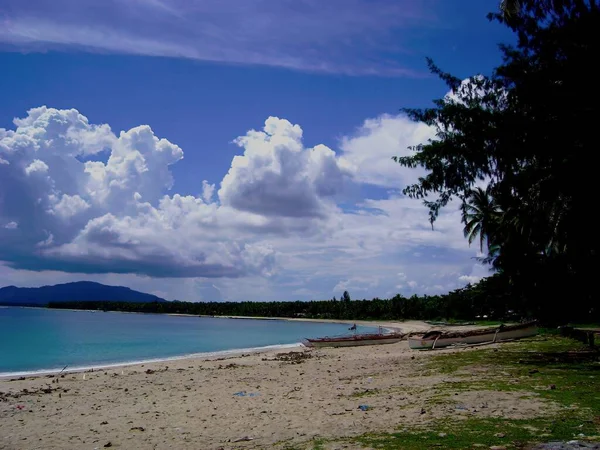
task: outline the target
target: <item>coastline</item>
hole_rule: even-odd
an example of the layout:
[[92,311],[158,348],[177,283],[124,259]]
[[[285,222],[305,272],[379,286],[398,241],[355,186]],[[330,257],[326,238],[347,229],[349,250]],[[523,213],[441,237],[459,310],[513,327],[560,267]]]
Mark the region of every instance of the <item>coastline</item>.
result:
[[[225,315],[221,316],[215,315],[201,315],[181,313],[161,313],[149,312],[127,311],[105,311],[82,309],[73,309],[51,308],[40,306],[2,305],[3,307],[10,308],[40,309],[58,311],[84,312],[99,313],[137,314],[150,315],[161,315],[177,317],[191,317],[220,319],[281,321],[302,322],[328,323],[347,324],[351,325],[356,323],[358,325],[373,327],[381,327],[390,331],[421,332],[434,328],[439,328],[439,326],[434,326],[418,320],[396,321],[381,321],[363,320],[341,319],[298,318],[286,317],[246,316]],[[460,328],[465,330],[465,327]]]
[[17,377],[20,378],[35,378],[44,377],[49,375],[70,374],[108,370],[136,366],[144,366],[149,364],[153,364],[189,360],[205,360],[220,359],[225,357],[238,356],[248,353],[251,354],[258,354],[277,350],[296,349],[304,347],[302,343],[294,343],[290,344],[270,345],[261,347],[243,348],[226,350],[211,352],[204,352],[166,357],[162,357],[102,364],[81,366],[63,369],[42,369],[30,371],[10,372],[0,372],[0,381]]
[[[381,321],[333,319],[301,318],[275,317],[232,316],[221,316],[199,315],[201,316],[190,315],[194,317],[200,317],[224,319],[253,320],[274,320],[298,322],[333,323],[365,326],[377,328],[379,327],[394,332],[400,331],[410,333],[424,332],[431,329],[436,329],[441,327],[428,324],[426,322],[417,320],[397,321]],[[184,314],[177,314],[183,316],[191,316]],[[455,328],[453,327],[443,327],[446,328]],[[464,326],[460,329],[466,329]]]
[[[457,414],[512,419],[535,417],[553,412],[553,406],[536,397],[524,399],[521,392],[497,393],[487,390],[471,392],[449,390],[451,404],[461,404],[461,410],[439,407],[439,386],[456,381],[452,375],[429,369],[440,353],[412,351],[404,341],[395,344],[342,348],[309,348],[263,349],[257,352],[146,363],[75,373],[0,379],[0,418],[2,425],[0,448],[28,450],[43,448],[47,450],[114,447],[134,450],[157,449],[264,449],[315,448],[317,442],[326,442],[321,448],[339,448],[348,439],[368,433],[389,432],[398,428],[440,423]],[[470,349],[447,349],[443,355],[462,355],[482,350]],[[328,439],[342,439],[341,444],[327,444]],[[510,344],[491,344],[491,349]],[[352,449],[366,448],[352,445]]]
[[[63,369],[59,368],[44,368],[27,371],[0,372],[0,381],[15,378],[36,378],[59,374],[69,374],[128,367],[140,366],[149,364],[170,362],[184,360],[209,360],[248,353],[253,354],[259,354],[275,350],[296,349],[306,347],[300,342],[288,344],[277,344],[260,347],[239,348],[210,352],[204,352],[126,361],[94,364]],[[274,317],[230,316],[216,316],[168,313],[163,315],[181,317],[193,317],[238,320],[257,320],[343,324],[350,325],[355,324],[361,326],[376,328],[382,328],[386,333],[401,332],[407,333],[424,331],[434,327],[421,321],[387,322],[356,320],[300,318]],[[115,313],[130,314],[158,314],[156,313],[109,311]],[[67,309],[64,311],[81,312],[98,312],[95,310],[77,310]],[[21,308],[52,309],[41,307],[26,307],[16,306]]]

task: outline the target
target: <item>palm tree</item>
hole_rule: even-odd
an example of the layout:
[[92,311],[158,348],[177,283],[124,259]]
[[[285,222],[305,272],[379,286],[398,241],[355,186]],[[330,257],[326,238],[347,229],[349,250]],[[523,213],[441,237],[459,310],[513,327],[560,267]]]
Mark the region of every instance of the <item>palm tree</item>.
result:
[[464,234],[470,244],[479,236],[480,250],[483,251],[484,241],[487,241],[488,250],[492,246],[494,234],[496,233],[501,215],[501,211],[492,194],[490,185],[485,190],[479,187],[470,191],[469,195],[462,205],[462,220],[465,225],[464,230]]

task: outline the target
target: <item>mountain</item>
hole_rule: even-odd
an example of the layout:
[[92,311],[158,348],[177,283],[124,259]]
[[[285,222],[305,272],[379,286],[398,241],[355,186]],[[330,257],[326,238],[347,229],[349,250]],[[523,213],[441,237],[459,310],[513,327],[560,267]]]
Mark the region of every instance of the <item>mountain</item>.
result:
[[37,288],[22,288],[11,286],[0,288],[0,305],[12,305],[45,306],[50,302],[83,301],[113,301],[139,303],[166,302],[166,300],[151,294],[144,293],[125,287],[104,285],[99,283],[84,281],[49,286],[45,286]]

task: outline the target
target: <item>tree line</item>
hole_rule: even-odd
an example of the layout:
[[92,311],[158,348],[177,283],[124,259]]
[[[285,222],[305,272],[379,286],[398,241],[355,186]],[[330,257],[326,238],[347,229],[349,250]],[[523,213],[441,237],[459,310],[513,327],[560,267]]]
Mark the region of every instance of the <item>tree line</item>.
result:
[[413,120],[431,125],[437,131],[436,138],[416,146],[409,156],[395,158],[403,167],[422,167],[428,172],[418,182],[405,188],[404,195],[421,199],[429,208],[432,227],[441,210],[453,201],[460,205],[465,236],[470,243],[476,241],[484,255],[481,259],[503,276],[514,295],[544,316],[571,314],[571,310],[597,315],[597,288],[594,281],[598,258],[599,243],[593,214],[598,198],[595,180],[599,157],[596,125],[600,118],[600,94],[594,62],[600,52],[600,40],[596,38],[600,23],[600,6],[595,0],[503,0],[501,12],[489,14],[489,18],[507,26],[516,34],[516,45],[500,45],[502,63],[488,76],[476,75],[465,80],[445,72],[430,60],[429,65],[432,72],[445,82],[452,95],[435,100],[432,108],[403,110]]
[[[303,301],[257,302],[244,301],[240,302],[183,302],[179,301],[146,303],[116,302],[93,302],[87,301],[50,303],[49,308],[154,313],[187,314],[194,315],[305,318],[353,320],[453,320],[469,321],[476,320],[515,320],[539,317],[539,311],[528,309],[528,304],[512,293],[502,275],[498,274],[487,278],[475,285],[469,285],[442,295],[414,295],[406,297],[399,294],[389,299],[351,300],[347,291],[340,299]],[[574,314],[562,316],[564,320],[575,320],[588,317],[586,312],[572,310]]]

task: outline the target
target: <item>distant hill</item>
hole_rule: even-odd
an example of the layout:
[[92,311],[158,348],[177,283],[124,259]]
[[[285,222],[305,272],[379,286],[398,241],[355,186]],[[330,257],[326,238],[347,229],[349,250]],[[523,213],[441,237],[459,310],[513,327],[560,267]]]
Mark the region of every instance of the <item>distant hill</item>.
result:
[[83,281],[36,288],[22,288],[11,286],[0,288],[0,305],[46,306],[49,302],[98,301],[109,301],[139,303],[166,302],[166,300],[151,294],[144,293],[125,287],[104,285],[99,283]]

